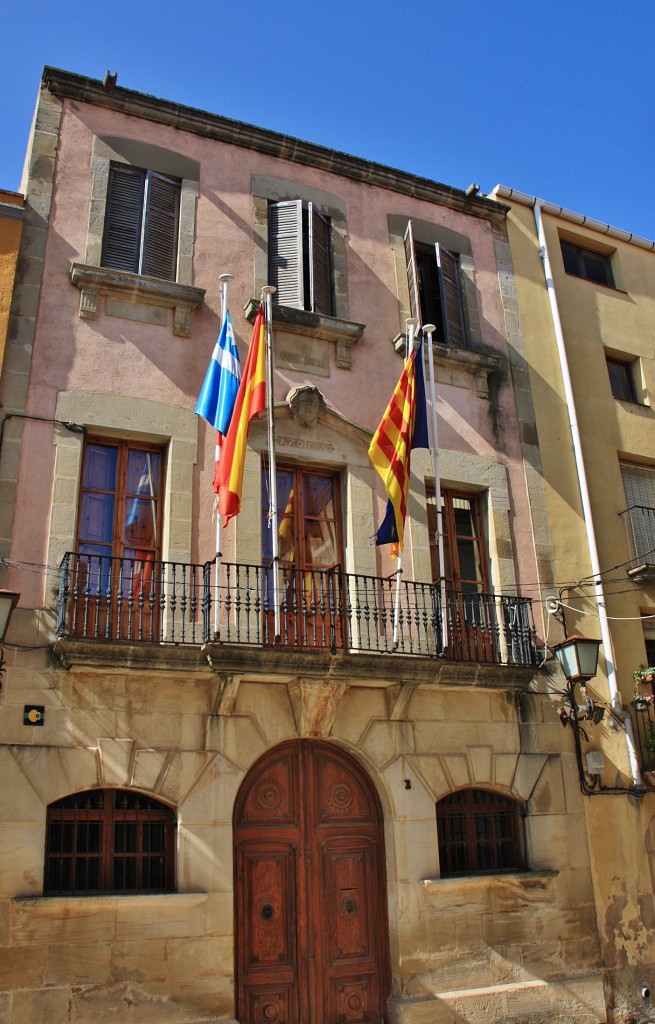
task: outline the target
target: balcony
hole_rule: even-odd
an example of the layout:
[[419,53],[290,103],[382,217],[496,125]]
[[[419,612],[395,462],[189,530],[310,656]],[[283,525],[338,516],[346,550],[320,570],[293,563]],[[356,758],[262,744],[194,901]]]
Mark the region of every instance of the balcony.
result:
[[630,553],[630,566],[627,574],[636,582],[651,585],[655,582],[655,509],[647,506],[631,506],[620,514],[625,523]]
[[382,578],[343,572],[339,569],[304,571],[286,567],[280,569],[276,600],[274,573],[270,566],[221,563],[217,580],[215,563],[191,564],[68,553],[61,563],[56,636],[106,644],[195,646],[232,645],[332,654],[400,655],[521,668],[536,666],[538,659],[531,603],[528,599],[487,594],[447,592],[444,606],[439,586],[402,580],[397,587],[396,577]]
[[633,702],[630,709],[636,746],[640,765],[643,772],[655,772],[655,709],[652,703],[638,704]]

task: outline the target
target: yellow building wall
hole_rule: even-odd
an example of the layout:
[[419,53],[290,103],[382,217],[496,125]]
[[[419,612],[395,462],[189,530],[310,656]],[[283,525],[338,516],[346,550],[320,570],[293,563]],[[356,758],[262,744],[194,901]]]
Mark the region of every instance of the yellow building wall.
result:
[[23,195],[0,189],[0,373],[3,365],[8,322],[18,255],[22,234],[22,211],[24,207]]
[[[655,615],[655,588],[628,577],[630,550],[622,513],[627,507],[619,463],[641,463],[655,468],[655,252],[544,212],[543,219],[581,440],[619,689],[624,707],[633,701],[633,671],[646,661],[643,615]],[[509,230],[521,320],[533,394],[556,568],[567,631],[597,638],[601,636],[594,589],[590,584],[591,564],[573,452],[569,414],[533,209],[510,201]],[[655,909],[653,904],[655,795],[650,775],[645,775],[642,798],[619,793],[583,797],[592,859],[592,873],[611,1021],[652,1020],[653,1002],[642,993],[655,982]],[[600,726],[587,726],[587,749],[602,750],[606,758],[602,786],[632,787],[626,732],[608,713]],[[610,254],[616,287],[601,286],[565,272],[559,239]],[[608,355],[633,361],[637,402],[618,400],[612,396],[606,360]],[[598,671],[587,687],[591,697],[609,705],[610,695],[603,646]]]

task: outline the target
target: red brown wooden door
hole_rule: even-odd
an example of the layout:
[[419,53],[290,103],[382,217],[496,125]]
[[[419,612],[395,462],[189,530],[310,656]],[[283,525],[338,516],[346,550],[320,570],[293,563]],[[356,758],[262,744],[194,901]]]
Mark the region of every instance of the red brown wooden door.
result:
[[284,743],[270,751],[252,767],[239,792],[234,815],[235,871],[235,936],[237,1013],[240,1024],[383,1024],[386,1020],[386,1003],[389,990],[388,938],[382,814],[372,783],[353,759],[338,748],[321,742],[304,740]]

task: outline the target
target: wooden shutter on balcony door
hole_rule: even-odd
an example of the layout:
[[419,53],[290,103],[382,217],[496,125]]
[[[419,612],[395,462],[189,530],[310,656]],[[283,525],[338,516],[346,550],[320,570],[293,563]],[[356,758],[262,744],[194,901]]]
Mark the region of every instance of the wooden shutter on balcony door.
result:
[[330,253],[330,221],[320,213],[311,201],[308,205],[309,228],[310,276],[310,305],[313,312],[328,315],[332,314],[331,260]]
[[436,259],[439,270],[442,309],[444,324],[444,334],[447,344],[461,348],[466,346],[466,335],[462,304],[462,297],[459,274],[459,260],[457,255],[435,242]]
[[111,167],[107,196],[102,259],[103,266],[133,273],[138,273],[141,240],[142,215],[145,184],[145,173],[132,167]]
[[412,221],[410,219],[407,226],[404,237],[404,241],[411,316],[418,319],[418,328],[422,326],[420,298],[417,261]]
[[273,202],[269,206],[268,232],[269,254],[269,271],[270,283],[278,289],[274,297],[277,304],[304,309],[304,298],[302,204],[300,200]]
[[179,182],[153,172],[148,172],[147,185],[143,253],[141,270],[143,274],[166,280],[174,280],[176,275],[177,238],[178,232],[180,190]]

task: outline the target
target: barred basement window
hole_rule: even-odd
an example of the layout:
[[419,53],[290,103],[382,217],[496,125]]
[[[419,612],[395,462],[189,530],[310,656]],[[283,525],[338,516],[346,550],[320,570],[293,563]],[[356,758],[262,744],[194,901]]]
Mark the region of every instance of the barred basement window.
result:
[[521,807],[516,801],[489,790],[477,789],[463,789],[448,795],[437,803],[436,809],[441,877],[505,873],[525,870],[525,848]]
[[151,170],[142,170],[122,165],[112,165],[109,178],[101,266],[171,281],[175,279],[176,272],[180,190],[180,182]]
[[177,817],[172,809],[140,793],[123,790],[93,790],[70,795],[48,806],[44,895],[67,895],[99,893],[158,892],[172,891],[174,879],[174,831]]

